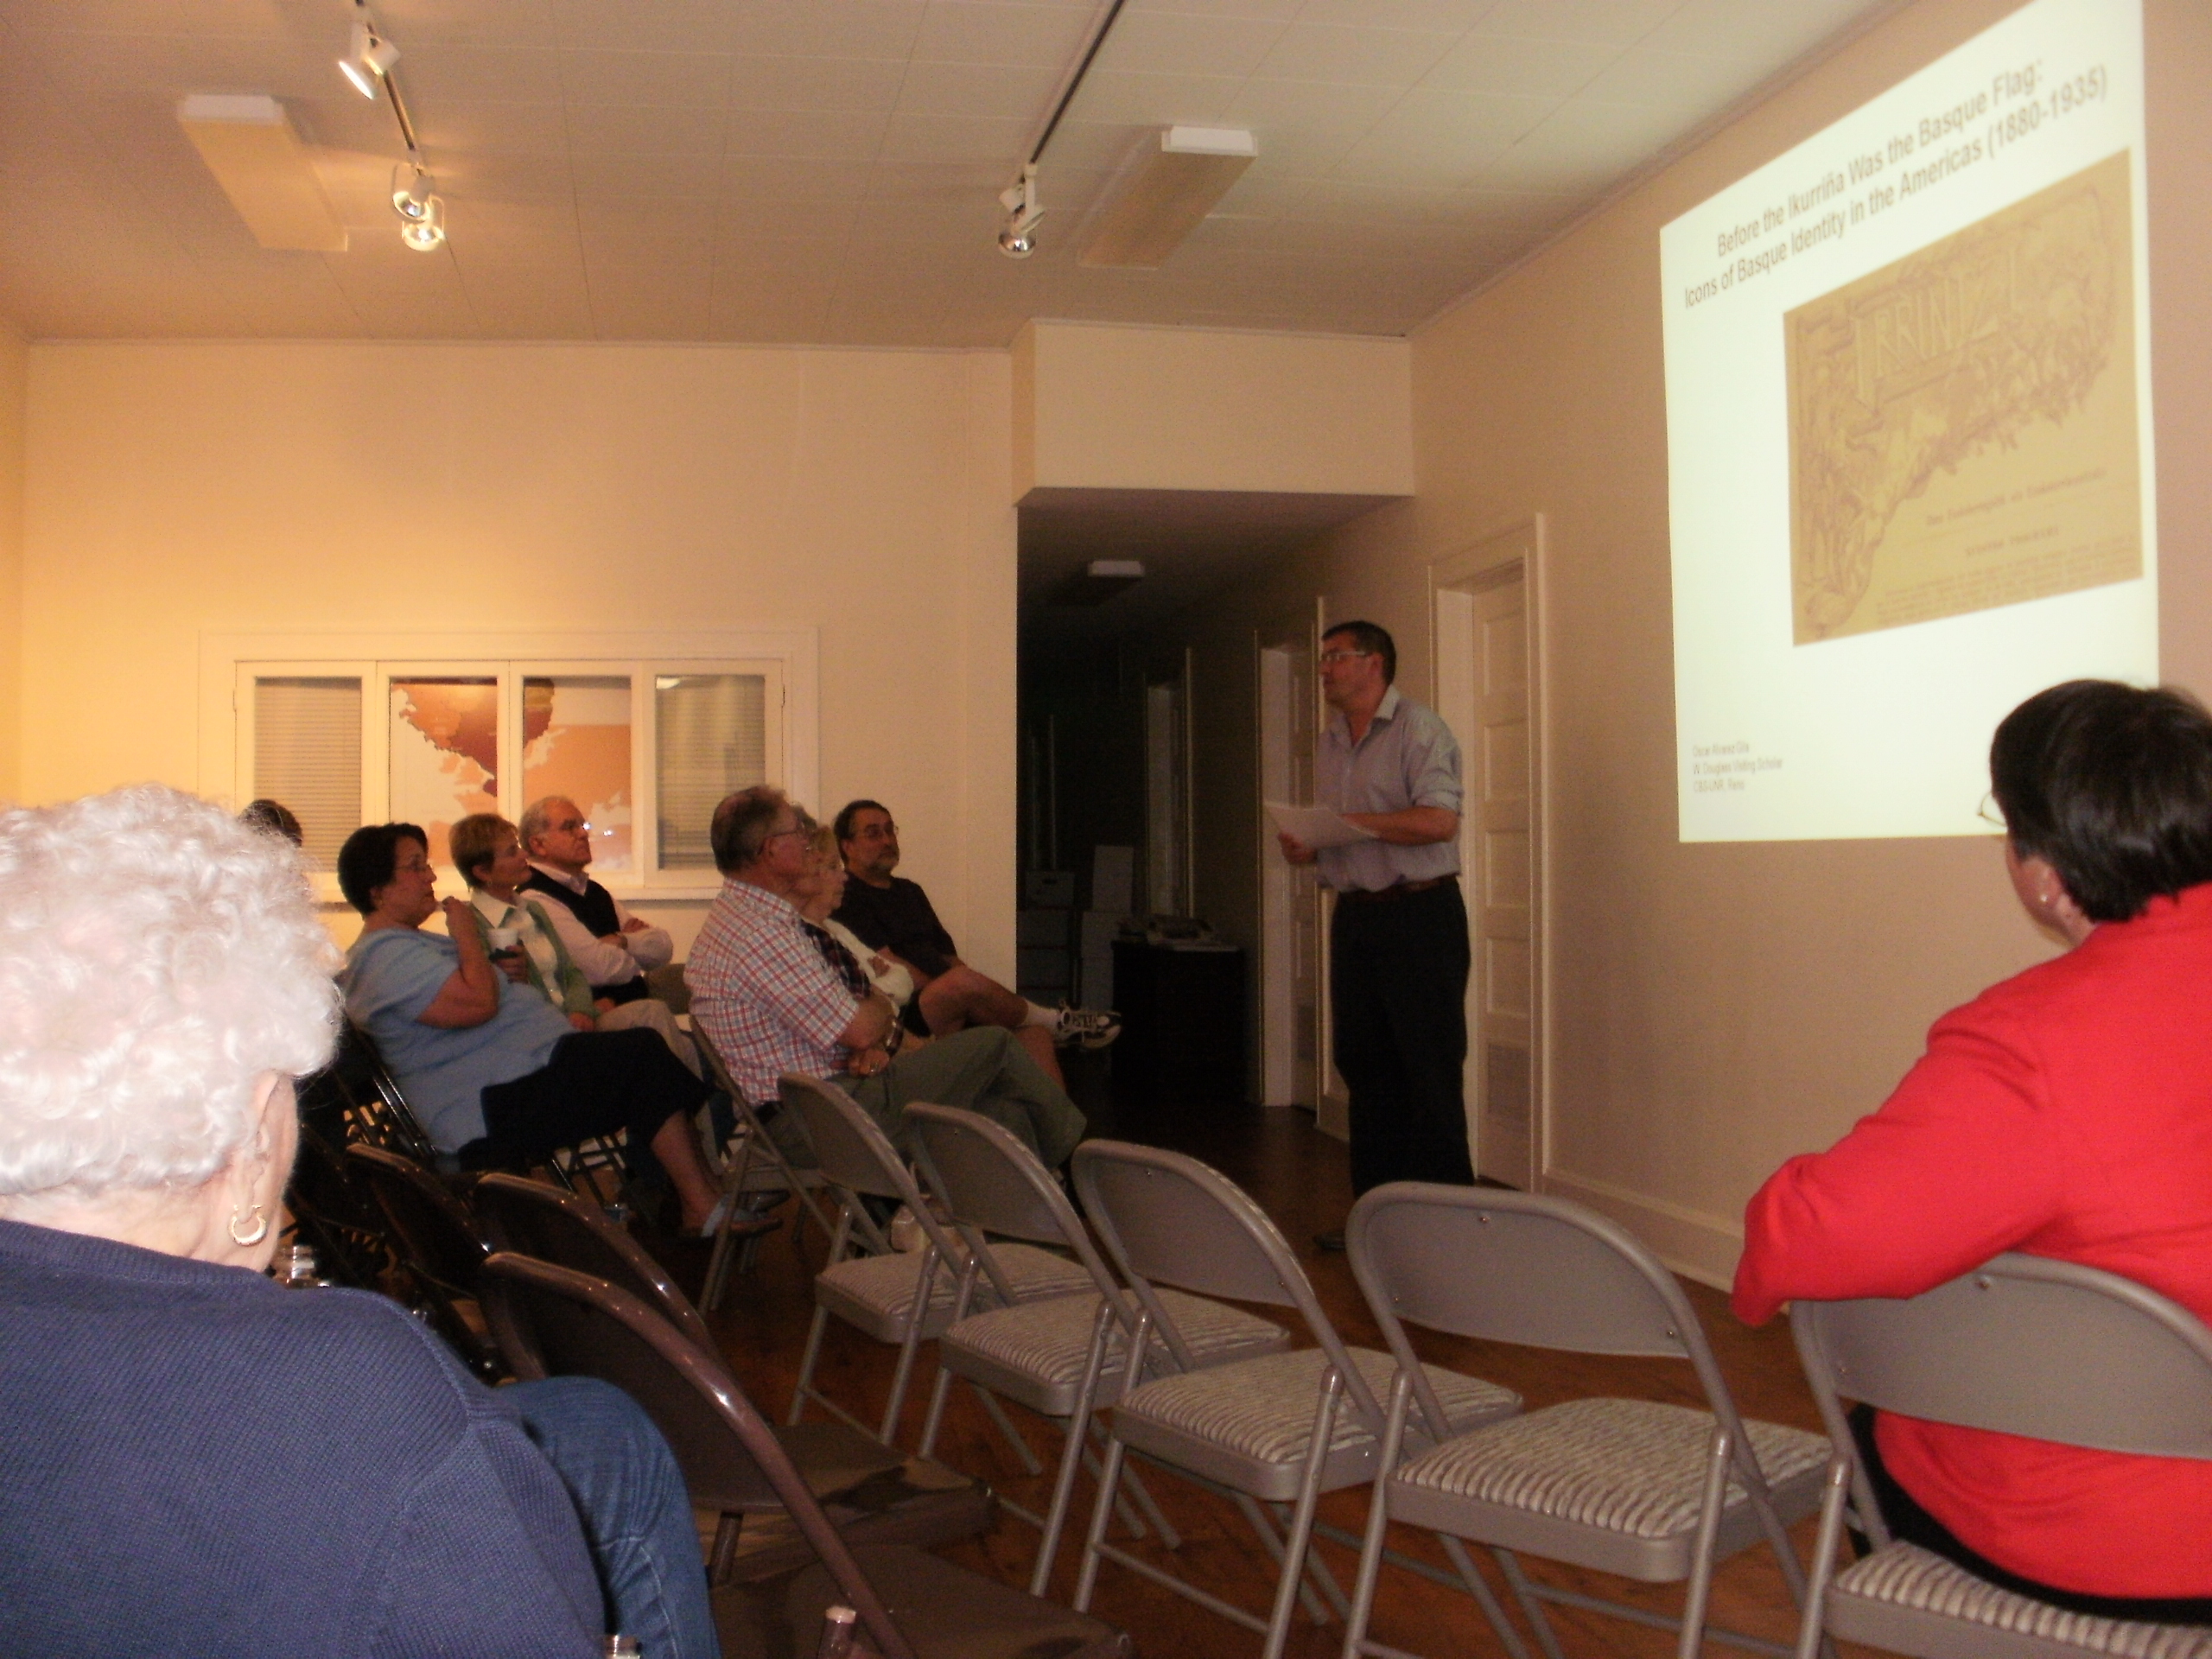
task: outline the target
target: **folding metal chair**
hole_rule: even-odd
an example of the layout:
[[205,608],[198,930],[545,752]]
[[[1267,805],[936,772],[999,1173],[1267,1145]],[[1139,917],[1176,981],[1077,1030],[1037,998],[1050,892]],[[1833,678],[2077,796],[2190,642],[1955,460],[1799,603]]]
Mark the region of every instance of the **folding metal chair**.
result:
[[[1929,1549],[1893,1540],[1869,1491],[1839,1395],[1914,1418],[2115,1452],[2166,1458],[2212,1459],[2212,1332],[2190,1312],[2148,1288],[2091,1267],[2010,1253],[1913,1299],[1795,1303],[1791,1317],[1798,1351],[1837,1450],[1827,1471],[1815,1566],[1796,1653],[1810,1659],[1825,1634],[1924,1659],[2069,1659],[2079,1654],[2141,1659],[2202,1659],[2212,1653],[2212,1629],[2112,1619],[2070,1611],[1993,1586]],[[1831,1577],[1847,1489],[1872,1553]]]
[[685,1461],[686,1480],[696,1480],[707,1454],[720,1459],[717,1491],[694,1501],[736,1505],[747,1514],[787,1514],[815,1564],[792,1566],[768,1579],[717,1586],[714,1599],[723,1650],[731,1659],[806,1652],[834,1604],[854,1608],[874,1649],[886,1659],[915,1659],[917,1651],[945,1659],[1052,1656],[1052,1659],[1129,1659],[1128,1638],[1111,1627],[1014,1591],[906,1545],[859,1545],[831,1519],[783,1445],[728,1373],[651,1308],[601,1280],[502,1251],[486,1264],[486,1306],[499,1326],[527,1329],[534,1350],[566,1356],[575,1371],[613,1382],[642,1404]]
[[[849,1538],[932,1546],[973,1535],[991,1525],[995,1503],[988,1487],[924,1459],[911,1459],[842,1424],[782,1428],[777,1436],[819,1500],[830,1508]],[[563,1266],[611,1284],[656,1312],[714,1363],[722,1367],[721,1351],[696,1309],[650,1255],[593,1205],[551,1185],[503,1173],[487,1174],[474,1191],[479,1214],[496,1249]],[[493,1332],[512,1370],[524,1378],[589,1368],[589,1357],[540,1344],[537,1332],[512,1320]],[[727,1488],[711,1436],[703,1453],[690,1441],[675,1446],[694,1490],[705,1500]],[[715,1577],[721,1582],[734,1571],[743,1514],[736,1509],[723,1514],[713,1555]],[[747,1573],[756,1576],[776,1558],[755,1551],[747,1557]]]
[[[1320,1494],[1370,1482],[1377,1470],[1386,1425],[1379,1399],[1390,1387],[1394,1362],[1388,1354],[1344,1346],[1280,1231],[1251,1198],[1217,1171],[1180,1154],[1104,1140],[1078,1146],[1071,1166],[1086,1214],[1142,1306],[1139,1341],[1156,1334],[1176,1360],[1179,1373],[1140,1384],[1115,1404],[1104,1473],[1092,1516],[1073,1605],[1089,1607],[1101,1560],[1110,1560],[1265,1637],[1264,1659],[1280,1659],[1294,1605],[1311,1575],[1342,1611],[1342,1594],[1309,1547]],[[1270,1614],[1263,1619],[1104,1542],[1105,1524],[1127,1452],[1132,1451],[1232,1497],[1281,1567]],[[1294,1308],[1318,1346],[1201,1369],[1191,1369],[1193,1347],[1162,1291],[1169,1286],[1204,1296]],[[1458,1433],[1517,1413],[1519,1396],[1494,1384],[1433,1367],[1421,1368],[1445,1433]],[[1279,1538],[1262,1505],[1291,1505],[1286,1535]],[[1325,1617],[1310,1589],[1302,1592],[1317,1623]]]
[[[1802,1598],[1803,1576],[1783,1529],[1815,1508],[1830,1446],[1815,1433],[1739,1418],[1695,1314],[1673,1276],[1624,1229],[1566,1201],[1500,1190],[1400,1182],[1370,1191],[1353,1208],[1346,1235],[1352,1270],[1398,1363],[1344,1654],[1403,1655],[1365,1637],[1389,1522],[1433,1531],[1516,1659],[1526,1652],[1458,1541],[1489,1546],[1548,1659],[1560,1651],[1542,1604],[1548,1601],[1678,1630],[1681,1659],[1693,1659],[1701,1645],[1713,1563],[1766,1540],[1794,1595]],[[1573,1352],[1679,1358],[1690,1364],[1709,1409],[1616,1397],[1575,1400],[1468,1432],[1449,1431],[1406,1336],[1407,1323],[1456,1335]],[[1519,1567],[1519,1551],[1643,1582],[1688,1582],[1680,1620],[1532,1581]],[[1713,1638],[1764,1652],[1785,1652],[1777,1645],[1713,1628]],[[1429,1444],[1400,1462],[1418,1435]]]
[[[1083,1266],[1030,1245],[1009,1244],[965,1260],[936,1222],[912,1176],[879,1125],[842,1090],[817,1079],[786,1074],[779,1082],[783,1108],[798,1115],[820,1160],[822,1173],[842,1197],[827,1265],[814,1279],[816,1306],[787,1421],[797,1424],[810,1397],[843,1421],[866,1427],[811,1385],[827,1324],[832,1314],[875,1340],[899,1347],[899,1356],[878,1438],[892,1442],[919,1344],[949,1329],[967,1285],[970,1308],[1007,1306],[1077,1294],[1092,1287]],[[845,1253],[857,1225],[868,1222],[862,1199],[870,1197],[905,1204],[925,1229],[923,1250],[849,1256]],[[1033,1474],[1042,1469],[994,1398],[979,1389],[978,1398]]]
[[[918,1161],[931,1193],[947,1207],[973,1262],[982,1262],[996,1252],[987,1234],[1067,1250],[1090,1275],[1090,1287],[1079,1294],[969,1314],[965,1307],[975,1270],[966,1274],[952,1324],[938,1339],[938,1369],[920,1447],[925,1456],[932,1450],[951,1382],[958,1376],[1056,1421],[1063,1430],[1063,1449],[1047,1513],[1039,1518],[1001,1497],[1001,1506],[1041,1530],[1029,1591],[1042,1595],[1048,1581],[1094,1412],[1112,1402],[1127,1385],[1128,1357],[1142,1310],[1110,1275],[1060,1185],[1029,1147],[1007,1128],[977,1113],[917,1103],[906,1109]],[[1283,1351],[1291,1340],[1283,1327],[1239,1309],[1169,1290],[1160,1293],[1187,1344],[1192,1369]],[[1164,1347],[1150,1354],[1141,1371],[1154,1375],[1179,1367]],[[1168,1547],[1175,1548],[1174,1534],[1146,1497],[1143,1500]]]
[[431,1323],[471,1366],[488,1379],[503,1376],[499,1353],[463,1307],[477,1300],[481,1265],[487,1253],[472,1211],[443,1177],[414,1160],[379,1147],[357,1143],[347,1147],[347,1165],[370,1192],[388,1223],[388,1236],[397,1244],[403,1268],[420,1306],[428,1311]]
[[[338,1049],[329,1066],[302,1088],[303,1109],[318,1109],[332,1096],[340,1103],[348,1140],[386,1149],[429,1168],[440,1168],[440,1156],[368,1034],[348,1020],[341,1029]],[[455,1167],[448,1157],[444,1166]]]
[[[828,1240],[836,1228],[819,1196],[828,1185],[821,1170],[794,1166],[774,1141],[752,1103],[747,1102],[708,1034],[694,1022],[693,1036],[716,1086],[728,1096],[738,1127],[734,1151],[724,1164],[723,1191],[737,1195],[785,1191],[795,1196],[798,1206],[793,1212],[792,1243],[798,1249],[805,1221],[810,1216]],[[719,1306],[729,1274],[740,1252],[718,1236],[702,1289],[700,1303],[709,1313]]]

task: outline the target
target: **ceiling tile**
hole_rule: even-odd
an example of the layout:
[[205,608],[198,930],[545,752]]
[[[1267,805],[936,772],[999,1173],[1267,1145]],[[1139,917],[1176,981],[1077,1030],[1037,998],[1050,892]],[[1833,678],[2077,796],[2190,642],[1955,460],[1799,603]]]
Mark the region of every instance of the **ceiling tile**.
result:
[[1669,113],[1635,105],[1603,104],[1580,98],[1568,103],[1484,170],[1480,182],[1486,186],[1536,193],[1599,193],[1633,168],[1679,133],[1681,123]]
[[731,107],[753,109],[887,111],[896,105],[907,67],[901,60],[778,57],[747,55],[733,60],[728,96]]
[[994,0],[932,0],[912,45],[914,60],[1047,67],[1060,73],[1071,67],[1088,40],[1096,18],[1090,7],[1000,3]]
[[1479,31],[1465,36],[1433,67],[1421,84],[1424,89],[1518,93],[1543,97],[1566,98],[1580,92],[1628,48],[1618,45],[1546,41]]
[[1676,111],[1687,126],[1735,101],[1763,77],[1743,59],[1700,55],[1641,47],[1630,50],[1578,94],[1603,103],[1635,105]]
[[577,154],[634,155],[642,153],[719,157],[723,150],[727,115],[721,108],[698,106],[571,105],[567,109],[566,124],[570,149]]
[[1309,0],[1297,16],[1300,23],[1346,23],[1374,28],[1461,32],[1471,27],[1492,9],[1497,0]]
[[850,199],[833,196],[825,189],[821,162],[785,156],[738,156],[726,159],[720,175],[719,193],[725,203],[741,204],[758,201],[805,203]]
[[445,99],[557,102],[563,95],[559,52],[550,48],[452,46],[429,45],[404,54],[399,73],[404,99],[417,115],[428,112]]
[[1315,24],[1301,21],[1288,27],[1254,73],[1284,79],[1404,86],[1418,81],[1460,38],[1457,34],[1334,24]]
[[1867,10],[1862,0],[1794,0],[1789,5],[1775,5],[1762,0],[1688,0],[1642,43],[1652,48],[1761,60],[1769,73],[1819,45]]
[[725,139],[725,155],[801,156],[823,161],[864,162],[874,158],[890,118],[880,111],[732,111],[728,113]]
[[775,55],[893,59],[909,57],[925,12],[924,0],[753,0],[739,13],[733,41],[738,52]]
[[891,116],[879,154],[887,162],[1001,162],[1010,172],[1019,166],[1031,136],[1031,124],[1019,120],[973,118],[951,116],[912,114],[902,111]]
[[586,151],[576,155],[570,167],[577,200],[639,197],[712,198],[718,194],[722,162],[718,156],[702,154],[632,155]]
[[1285,32],[1287,24],[1273,19],[1234,16],[1214,16],[1131,10],[1119,16],[1095,60],[1095,70],[1122,74],[1190,74],[1243,77],[1254,73]]
[[1157,126],[1181,124],[1218,124],[1244,83],[1243,78],[1197,73],[1133,73],[1094,68],[1086,77],[1070,105],[1070,112],[1087,122]]
[[551,0],[552,32],[562,46],[573,48],[614,48],[677,52],[724,52],[734,48],[736,24],[728,0],[620,0],[620,4],[607,4],[605,0]]
[[728,54],[582,48],[564,51],[559,55],[565,96],[572,103],[626,105],[721,105],[728,86],[731,59]]
[[908,67],[897,107],[902,112],[1014,118],[1039,127],[1049,110],[1062,73],[1055,68],[992,66],[939,62],[916,62]]
[[[434,167],[451,164],[440,152],[514,152],[564,157],[569,147],[568,125],[563,107],[559,102],[524,103],[446,99],[414,111],[419,136]],[[396,153],[397,138],[393,134],[387,142]]]
[[[537,45],[555,41],[556,11],[550,0],[377,0],[376,18],[404,48],[432,45]],[[333,52],[343,47],[345,15],[340,11],[334,19]]]
[[1473,26],[1476,32],[1625,48],[1643,39],[1681,7],[1684,0],[1502,0]]

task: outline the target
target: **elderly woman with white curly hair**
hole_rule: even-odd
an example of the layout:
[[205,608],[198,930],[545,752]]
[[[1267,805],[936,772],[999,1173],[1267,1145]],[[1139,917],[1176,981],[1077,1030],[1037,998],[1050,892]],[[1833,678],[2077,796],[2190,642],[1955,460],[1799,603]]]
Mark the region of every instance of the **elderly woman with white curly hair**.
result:
[[364,1292],[284,1290],[266,1277],[297,1133],[293,1080],[327,1061],[336,1026],[335,952],[314,912],[295,849],[184,794],[149,785],[0,818],[0,1653],[79,1655],[599,1655],[609,1626],[645,1636],[648,1651],[702,1656],[715,1651],[699,1555],[680,1476],[649,1422],[620,1392],[582,1378],[486,1389],[397,1305]]

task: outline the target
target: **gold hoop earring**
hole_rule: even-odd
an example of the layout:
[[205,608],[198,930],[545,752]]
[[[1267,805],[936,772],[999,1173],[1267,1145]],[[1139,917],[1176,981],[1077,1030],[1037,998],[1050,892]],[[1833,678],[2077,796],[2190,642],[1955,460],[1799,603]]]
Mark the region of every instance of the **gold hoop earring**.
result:
[[240,1213],[235,1211],[228,1224],[228,1232],[233,1243],[241,1247],[249,1247],[261,1242],[269,1231],[269,1221],[262,1205],[256,1203],[249,1207],[252,1219],[250,1224],[242,1231]]

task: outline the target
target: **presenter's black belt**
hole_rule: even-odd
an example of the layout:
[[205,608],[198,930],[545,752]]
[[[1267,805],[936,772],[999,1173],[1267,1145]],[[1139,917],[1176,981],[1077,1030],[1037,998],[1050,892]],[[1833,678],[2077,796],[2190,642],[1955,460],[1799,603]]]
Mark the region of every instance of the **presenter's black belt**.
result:
[[1456,886],[1459,878],[1455,874],[1438,877],[1402,881],[1382,890],[1345,889],[1338,893],[1338,904],[1372,904],[1395,900],[1448,886]]

